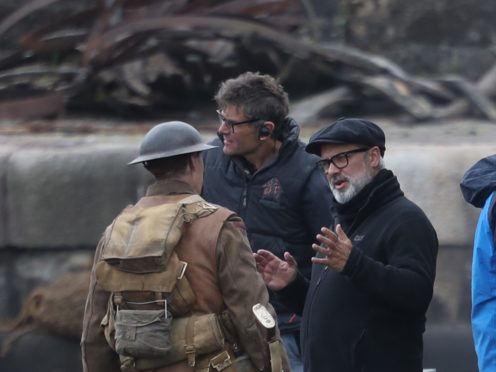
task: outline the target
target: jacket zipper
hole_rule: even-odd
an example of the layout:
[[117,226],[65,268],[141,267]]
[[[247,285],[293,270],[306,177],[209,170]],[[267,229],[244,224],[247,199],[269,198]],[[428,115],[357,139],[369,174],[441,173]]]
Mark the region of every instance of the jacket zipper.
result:
[[244,169],[244,176],[245,174],[244,180],[244,184],[241,196],[241,206],[240,210],[242,211],[242,218],[245,218],[247,203],[247,196],[249,183],[250,179],[250,175],[248,171]]
[[245,186],[242,193],[242,203],[243,211],[246,207],[247,203],[247,187],[245,184]]

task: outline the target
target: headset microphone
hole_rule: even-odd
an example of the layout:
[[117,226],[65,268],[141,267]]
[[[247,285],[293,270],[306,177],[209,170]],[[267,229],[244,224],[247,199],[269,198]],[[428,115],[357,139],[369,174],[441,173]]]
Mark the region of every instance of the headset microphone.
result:
[[271,135],[271,131],[267,127],[262,125],[259,129],[259,133],[258,134],[259,138],[266,137],[270,136]]

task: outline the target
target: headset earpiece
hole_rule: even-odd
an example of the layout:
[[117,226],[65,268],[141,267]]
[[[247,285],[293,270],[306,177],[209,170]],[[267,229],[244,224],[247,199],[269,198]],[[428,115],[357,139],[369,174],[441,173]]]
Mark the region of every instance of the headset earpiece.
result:
[[259,129],[259,134],[258,132],[259,138],[266,137],[270,136],[272,134],[270,130],[265,126],[262,125]]

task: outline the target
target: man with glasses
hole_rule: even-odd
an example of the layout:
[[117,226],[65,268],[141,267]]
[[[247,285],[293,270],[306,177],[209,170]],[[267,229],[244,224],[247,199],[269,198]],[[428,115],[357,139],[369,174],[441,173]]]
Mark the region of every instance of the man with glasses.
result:
[[302,354],[305,371],[318,372],[338,371],[355,372],[422,372],[423,336],[425,326],[425,315],[433,294],[438,244],[436,233],[428,219],[420,208],[405,197],[394,174],[384,167],[385,135],[381,128],[370,121],[359,119],[342,119],[314,134],[305,149],[321,156],[320,164],[328,179],[332,192],[334,225],[332,229],[323,226],[317,238],[320,244],[312,244],[317,254],[311,259],[314,264],[310,282],[299,273],[297,265],[290,252],[286,252],[283,261],[264,249],[256,253],[257,266],[269,288],[277,292],[278,298],[297,313],[302,313]]
[[[281,85],[271,76],[248,72],[222,83],[215,97],[218,108],[217,113],[219,117],[218,139],[212,144],[220,147],[204,153],[205,170],[203,195],[206,200],[232,209],[245,220],[248,237],[253,250],[265,249],[282,258],[285,250],[289,250],[297,262],[303,275],[309,277],[311,269],[311,258],[314,253],[311,246],[322,225],[329,225],[331,221],[330,212],[331,197],[325,177],[317,165],[318,157],[305,151],[305,146],[299,139],[299,125],[288,116],[289,108],[288,96]],[[281,333],[290,359],[292,371],[302,371],[299,349],[299,317],[271,297],[271,301],[277,312]]]

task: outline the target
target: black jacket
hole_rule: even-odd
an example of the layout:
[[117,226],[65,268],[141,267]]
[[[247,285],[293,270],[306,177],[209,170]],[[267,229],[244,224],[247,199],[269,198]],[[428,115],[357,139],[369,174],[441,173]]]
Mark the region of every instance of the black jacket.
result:
[[[318,157],[305,152],[303,143],[298,139],[299,128],[294,120],[288,120],[282,135],[282,145],[275,159],[251,175],[243,159],[224,155],[220,140],[213,141],[220,147],[204,152],[205,175],[202,195],[206,200],[223,206],[234,211],[243,218],[247,228],[247,234],[253,250],[266,249],[282,258],[285,250],[289,251],[297,260],[305,275],[310,276],[311,264],[310,258],[314,255],[311,245],[322,226],[329,226],[331,221],[330,207],[331,197],[328,183],[323,173],[317,166]],[[281,332],[299,329],[299,323],[293,319],[288,323],[289,313],[281,304],[272,301],[280,319]]]
[[306,295],[302,323],[302,349],[305,371],[368,372],[421,372],[423,347],[422,335],[425,327],[425,314],[432,297],[438,245],[437,236],[430,222],[420,208],[404,197],[396,178],[391,171],[381,170],[371,183],[347,204],[336,204],[335,217],[353,243],[351,254],[343,272],[339,273],[320,265],[314,265],[310,284],[302,276],[280,293],[290,307],[301,311],[301,298]]

